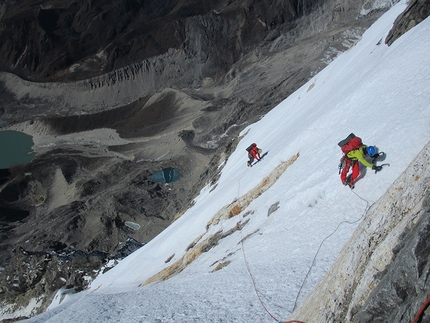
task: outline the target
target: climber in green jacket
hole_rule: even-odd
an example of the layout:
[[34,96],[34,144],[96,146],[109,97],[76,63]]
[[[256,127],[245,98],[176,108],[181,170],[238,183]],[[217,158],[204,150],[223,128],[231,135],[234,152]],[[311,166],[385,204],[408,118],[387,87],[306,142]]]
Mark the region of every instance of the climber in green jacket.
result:
[[[360,161],[363,165],[367,167],[372,168],[374,165],[370,163],[366,160],[364,156],[366,155],[373,156],[367,152],[367,150],[368,146],[364,145],[362,145],[359,149],[351,150],[351,151],[347,153],[346,157],[352,160],[356,160]],[[372,147],[371,145],[369,148]]]
[[[341,177],[342,182],[344,185],[348,185],[352,188],[354,188],[354,184],[356,179],[360,173],[358,161],[365,166],[370,168],[376,171],[380,171],[382,168],[382,166],[377,166],[370,163],[365,159],[365,154],[372,157],[376,155],[376,147],[372,146],[361,145],[358,149],[354,149],[348,152],[345,156],[345,165],[342,170]],[[346,176],[351,166],[352,166],[352,173],[349,179]]]

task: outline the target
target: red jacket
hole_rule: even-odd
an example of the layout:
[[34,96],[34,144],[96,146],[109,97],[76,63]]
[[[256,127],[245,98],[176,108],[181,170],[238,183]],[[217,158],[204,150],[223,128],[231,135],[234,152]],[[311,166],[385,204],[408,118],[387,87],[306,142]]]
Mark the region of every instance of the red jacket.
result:
[[252,157],[258,160],[260,159],[260,154],[258,152],[258,148],[259,147],[255,146],[250,150],[249,154],[250,153]]

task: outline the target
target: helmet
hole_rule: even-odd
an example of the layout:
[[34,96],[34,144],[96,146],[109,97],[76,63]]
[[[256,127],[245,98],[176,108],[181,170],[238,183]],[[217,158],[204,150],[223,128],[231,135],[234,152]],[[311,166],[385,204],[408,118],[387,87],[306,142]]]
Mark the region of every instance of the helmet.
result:
[[366,149],[367,154],[371,156],[374,156],[376,153],[376,148],[373,146],[368,146]]

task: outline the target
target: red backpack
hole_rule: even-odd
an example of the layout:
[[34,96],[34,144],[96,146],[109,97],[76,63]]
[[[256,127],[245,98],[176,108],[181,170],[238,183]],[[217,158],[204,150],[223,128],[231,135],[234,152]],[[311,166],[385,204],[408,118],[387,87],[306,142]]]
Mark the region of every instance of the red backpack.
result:
[[345,159],[349,157],[345,156],[347,155],[347,153],[351,151],[359,148],[363,145],[362,140],[361,138],[356,136],[352,133],[348,136],[348,137],[338,143],[338,144],[341,148],[341,149],[344,154],[341,158],[340,160],[339,169],[339,175],[344,167],[345,167],[346,163]]
[[339,147],[340,146],[343,153],[346,154],[352,150],[358,149],[363,145],[362,140],[361,138],[356,136],[352,133],[351,133],[348,137],[338,143]]

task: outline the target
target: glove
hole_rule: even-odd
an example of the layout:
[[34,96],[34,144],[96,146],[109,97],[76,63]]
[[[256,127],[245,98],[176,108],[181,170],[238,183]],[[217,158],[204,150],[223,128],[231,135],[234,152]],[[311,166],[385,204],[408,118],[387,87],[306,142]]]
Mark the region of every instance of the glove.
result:
[[381,170],[382,170],[382,166],[378,166],[374,165],[372,166],[372,170],[376,170],[374,171],[377,172]]

